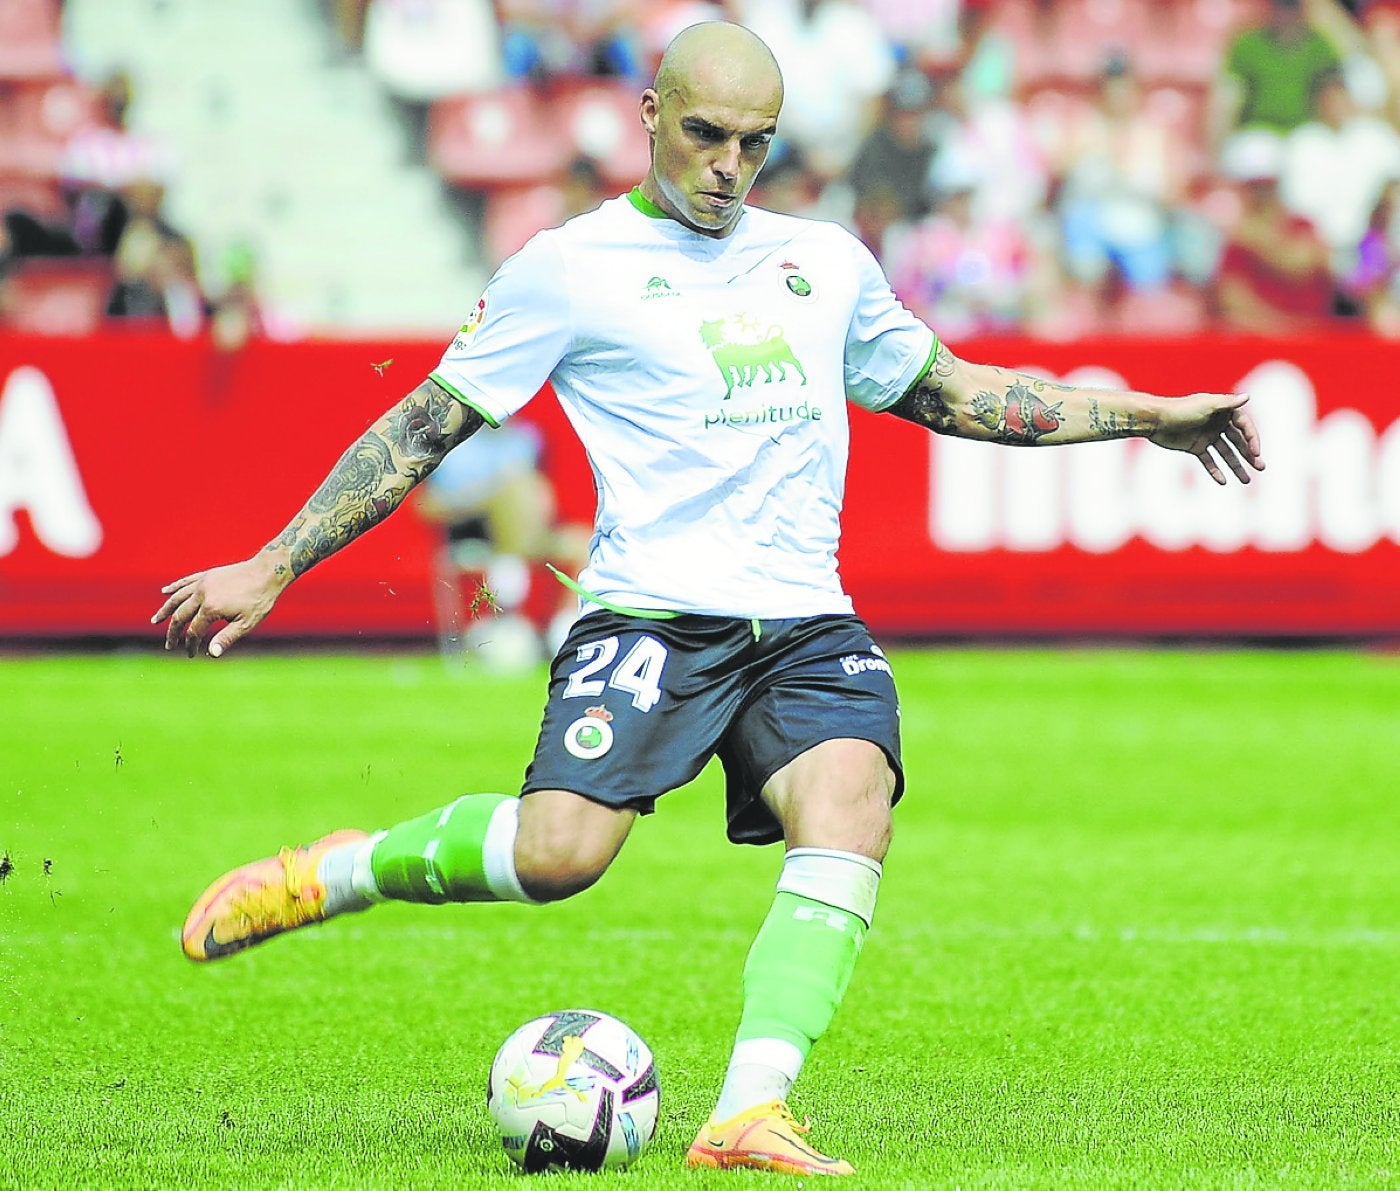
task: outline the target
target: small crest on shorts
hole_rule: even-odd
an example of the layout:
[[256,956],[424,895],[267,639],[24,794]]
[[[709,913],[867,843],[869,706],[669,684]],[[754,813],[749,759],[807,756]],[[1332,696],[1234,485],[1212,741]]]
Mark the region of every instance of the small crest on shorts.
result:
[[614,718],[611,712],[609,712],[605,706],[598,706],[585,709],[584,716],[594,717],[605,722],[611,722]]
[[[601,756],[610,750],[614,741],[614,733],[609,721],[613,717],[603,708],[593,708],[567,726],[563,735],[564,748],[573,756],[587,761]],[[595,713],[602,711],[606,720]]]

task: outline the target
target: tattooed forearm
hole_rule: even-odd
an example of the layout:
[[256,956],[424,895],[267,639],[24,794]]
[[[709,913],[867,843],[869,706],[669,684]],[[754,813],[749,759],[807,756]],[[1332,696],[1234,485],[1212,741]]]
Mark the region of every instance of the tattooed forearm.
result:
[[944,381],[953,374],[956,360],[946,347],[940,343],[929,371],[904,394],[887,412],[941,434],[953,432],[955,415],[948,403],[944,390]]
[[1090,428],[1097,437],[1107,439],[1130,437],[1140,434],[1143,430],[1137,417],[1131,412],[1121,415],[1111,410],[1105,415],[1101,412],[1100,401],[1091,397],[1088,401]]
[[1038,440],[1061,427],[1063,402],[1050,405],[1019,380],[1009,384],[1004,395],[981,389],[973,395],[971,406],[973,418],[990,433],[993,440],[1012,445],[1034,445]]
[[[458,401],[429,379],[371,427],[347,449],[298,515],[265,550],[289,552],[291,577],[297,577],[388,517],[403,501],[415,485],[434,470],[448,451],[484,425],[482,415]],[[287,565],[278,563],[276,572],[285,576]]]
[[942,382],[932,375],[927,375],[917,383],[887,411],[896,416],[923,426],[937,433],[950,433],[956,419],[944,396]]

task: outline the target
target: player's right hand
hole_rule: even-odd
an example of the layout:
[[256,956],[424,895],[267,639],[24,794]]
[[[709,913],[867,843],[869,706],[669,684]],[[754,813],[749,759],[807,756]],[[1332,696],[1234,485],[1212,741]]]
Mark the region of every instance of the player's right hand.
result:
[[183,645],[189,657],[194,657],[211,628],[219,621],[227,622],[208,643],[209,656],[217,658],[263,620],[286,585],[275,565],[264,554],[245,561],[190,574],[162,587],[161,591],[167,598],[150,620],[153,625],[168,619],[165,647],[168,651]]

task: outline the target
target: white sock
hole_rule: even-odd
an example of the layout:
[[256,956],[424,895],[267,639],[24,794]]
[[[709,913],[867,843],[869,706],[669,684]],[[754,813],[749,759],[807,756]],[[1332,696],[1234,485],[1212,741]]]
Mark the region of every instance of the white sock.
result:
[[[379,892],[369,871],[369,856],[375,844],[383,835],[382,831],[365,841],[352,842],[329,849],[322,857],[317,868],[317,877],[325,889],[325,911],[327,916],[366,909],[385,898]],[[369,875],[368,888],[361,888],[360,867]]]
[[752,1107],[774,1100],[785,1100],[803,1064],[803,1056],[796,1046],[782,1039],[750,1039],[736,1043],[712,1119],[716,1122],[724,1122]]

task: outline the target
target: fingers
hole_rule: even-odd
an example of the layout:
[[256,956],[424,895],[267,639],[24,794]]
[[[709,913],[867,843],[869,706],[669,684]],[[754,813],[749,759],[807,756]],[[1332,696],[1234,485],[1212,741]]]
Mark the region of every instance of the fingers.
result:
[[1195,453],[1204,468],[1213,480],[1220,485],[1225,485],[1228,481],[1216,461],[1210,453],[1210,449],[1207,445]]
[[[1241,483],[1246,484],[1251,483],[1251,477],[1239,452],[1226,443],[1223,437],[1215,445],[1215,451],[1222,461],[1226,464]],[[1220,482],[1224,483],[1225,479],[1221,475]]]
[[152,618],[152,623],[157,624],[168,618],[164,647],[168,651],[183,647],[190,658],[195,656],[204,638],[216,622],[223,618],[206,603],[206,597],[200,583],[201,575],[188,576],[164,587],[162,591],[169,593],[168,598]]
[[249,626],[244,621],[233,621],[228,624],[211,640],[208,651],[211,657],[218,658],[229,648],[245,635]]
[[1252,418],[1246,409],[1238,408],[1233,411],[1226,431],[1234,444],[1239,448],[1244,459],[1257,471],[1263,471],[1265,467],[1262,456],[1259,434]]
[[197,574],[185,577],[163,586],[160,590],[167,598],[151,619],[151,624],[158,624],[173,612],[189,595],[190,591],[201,576]]

